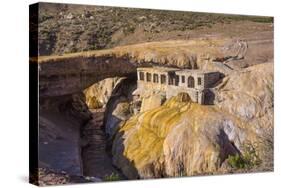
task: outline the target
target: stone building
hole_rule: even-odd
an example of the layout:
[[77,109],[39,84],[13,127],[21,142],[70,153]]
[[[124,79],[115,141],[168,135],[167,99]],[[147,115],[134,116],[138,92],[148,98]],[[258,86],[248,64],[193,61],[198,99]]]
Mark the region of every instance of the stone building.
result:
[[176,95],[181,92],[188,93],[192,101],[201,104],[208,104],[210,99],[210,88],[214,87],[214,85],[220,78],[220,73],[216,72],[200,70],[182,69],[162,67],[142,67],[137,69],[137,75],[138,79],[137,86],[137,93],[141,96],[149,95],[151,93],[159,93],[165,96],[167,99],[171,97]]

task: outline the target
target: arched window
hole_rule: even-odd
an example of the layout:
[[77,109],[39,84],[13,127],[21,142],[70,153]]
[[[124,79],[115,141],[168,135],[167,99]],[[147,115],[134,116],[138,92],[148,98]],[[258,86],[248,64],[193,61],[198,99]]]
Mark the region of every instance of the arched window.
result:
[[191,76],[189,76],[187,82],[189,88],[194,88],[194,84],[195,86],[194,82],[195,82],[193,77]]

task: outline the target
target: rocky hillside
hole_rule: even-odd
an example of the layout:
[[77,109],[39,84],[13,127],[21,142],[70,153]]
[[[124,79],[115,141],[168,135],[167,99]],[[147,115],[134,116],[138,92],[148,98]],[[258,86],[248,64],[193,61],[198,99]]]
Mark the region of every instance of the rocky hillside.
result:
[[[214,33],[231,36],[238,36],[260,30],[260,23],[272,23],[274,18],[268,17],[257,17],[251,16],[245,17],[236,15],[208,14],[190,12],[137,9],[95,6],[71,5],[45,3],[39,5],[39,54],[43,55],[60,54],[108,48],[123,45],[154,41],[171,40],[185,40],[190,38],[214,35]],[[234,26],[242,24],[243,30],[239,30],[233,29]],[[227,26],[223,31],[218,28],[222,26]]]

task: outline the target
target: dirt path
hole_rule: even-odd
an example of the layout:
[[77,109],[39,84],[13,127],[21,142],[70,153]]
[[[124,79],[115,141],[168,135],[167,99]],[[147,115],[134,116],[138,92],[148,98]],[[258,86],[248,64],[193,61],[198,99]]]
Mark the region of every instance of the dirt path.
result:
[[104,110],[91,110],[93,115],[93,119],[88,122],[83,131],[83,138],[87,141],[87,145],[83,149],[82,155],[83,161],[83,174],[86,176],[90,176],[97,177],[103,179],[103,178],[111,175],[112,173],[117,174],[122,179],[123,175],[112,165],[112,160],[106,152],[106,136],[104,130],[102,129],[104,113]]

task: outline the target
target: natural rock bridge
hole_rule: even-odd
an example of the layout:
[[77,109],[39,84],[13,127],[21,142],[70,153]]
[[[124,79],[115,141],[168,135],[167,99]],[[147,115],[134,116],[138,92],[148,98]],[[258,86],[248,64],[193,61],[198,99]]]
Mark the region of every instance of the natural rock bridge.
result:
[[64,59],[52,60],[45,62],[39,63],[39,89],[40,97],[60,96],[68,94],[72,94],[80,91],[85,89],[91,85],[102,80],[106,78],[112,77],[116,77],[127,76],[131,74],[136,74],[136,70],[138,66],[148,65],[150,63],[139,63],[133,61],[126,57],[102,56],[104,57],[90,57],[68,58]]

